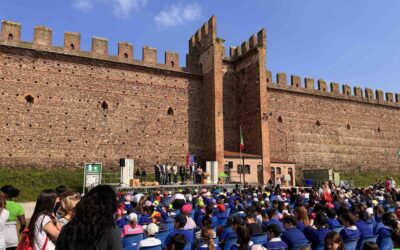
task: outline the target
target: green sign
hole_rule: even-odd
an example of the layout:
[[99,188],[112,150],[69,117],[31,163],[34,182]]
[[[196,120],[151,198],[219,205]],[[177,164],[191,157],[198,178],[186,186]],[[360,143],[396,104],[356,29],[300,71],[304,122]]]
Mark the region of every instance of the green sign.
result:
[[99,163],[85,163],[85,172],[86,174],[91,173],[96,173],[100,174],[102,171],[102,165]]
[[100,163],[85,163],[84,168],[84,189],[87,188],[92,188],[100,184],[101,184],[102,166],[102,164]]

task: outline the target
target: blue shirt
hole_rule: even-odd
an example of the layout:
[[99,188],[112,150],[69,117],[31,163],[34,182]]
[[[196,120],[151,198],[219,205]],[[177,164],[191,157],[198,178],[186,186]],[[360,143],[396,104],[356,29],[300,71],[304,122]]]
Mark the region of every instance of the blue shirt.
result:
[[388,236],[390,236],[392,232],[392,228],[391,227],[383,226],[385,227],[381,227],[377,232],[378,237],[377,240],[377,244],[380,245],[383,237]]
[[229,226],[227,227],[225,227],[221,234],[220,238],[221,240],[225,240],[227,238],[231,236],[236,236],[236,231],[231,228],[233,227]]
[[370,226],[366,222],[362,220],[359,220],[355,222],[355,224],[359,230],[361,235],[361,238],[368,236],[372,236],[373,234],[373,232]]
[[285,242],[280,240],[281,241],[271,241],[267,242],[264,246],[268,249],[275,249],[282,248],[286,248],[288,247],[286,243]]
[[285,241],[289,248],[290,250],[293,246],[300,245],[304,245],[308,242],[303,232],[302,232],[298,229],[294,227],[293,227],[284,232],[283,231],[282,240]]
[[267,224],[267,226],[271,224],[275,224],[279,226],[282,232],[286,231],[285,230],[282,222],[279,220],[275,218],[271,218],[267,223],[266,226]]
[[359,239],[361,235],[360,231],[356,228],[357,229],[353,230],[349,228],[345,228],[340,231],[340,235],[342,239],[342,240],[353,239]]
[[146,215],[142,215],[138,223],[140,225],[146,225],[151,223],[150,218],[150,214],[144,214]]
[[170,245],[170,242],[173,236],[177,234],[183,234],[186,240],[186,242],[193,242],[194,234],[192,230],[175,229],[175,230],[170,233],[167,237],[165,243],[165,245]]
[[316,229],[310,226],[306,227],[305,226],[304,233],[305,235],[309,242],[310,241],[312,244],[312,249],[316,249],[321,242],[324,242],[326,236],[331,230],[327,228],[320,228]]
[[328,219],[328,224],[331,229],[335,227],[341,226],[340,222],[335,218],[331,219]]

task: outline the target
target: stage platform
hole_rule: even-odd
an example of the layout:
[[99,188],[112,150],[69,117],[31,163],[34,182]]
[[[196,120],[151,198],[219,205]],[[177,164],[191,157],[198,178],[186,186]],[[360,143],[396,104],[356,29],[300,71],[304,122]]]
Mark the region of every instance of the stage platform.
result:
[[175,185],[170,185],[148,186],[142,186],[134,187],[126,186],[118,184],[107,184],[113,186],[117,192],[121,191],[122,192],[130,192],[128,191],[135,192],[148,193],[158,191],[164,192],[167,191],[177,192],[180,189],[184,190],[188,189],[193,192],[196,188],[199,192],[202,188],[205,188],[210,189],[215,187],[221,189],[221,190],[225,188],[229,191],[231,191],[237,187],[242,188],[242,184],[197,184]]

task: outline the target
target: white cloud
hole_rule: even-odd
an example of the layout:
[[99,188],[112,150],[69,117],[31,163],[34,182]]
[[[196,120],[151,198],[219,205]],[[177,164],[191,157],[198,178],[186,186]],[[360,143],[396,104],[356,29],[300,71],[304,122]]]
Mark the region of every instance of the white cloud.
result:
[[78,9],[84,12],[87,12],[93,8],[93,1],[91,0],[74,0],[73,2],[73,6]]
[[112,0],[113,8],[114,8],[114,12],[117,17],[128,18],[130,15],[132,11],[138,11],[146,6],[147,2],[147,0]]
[[130,17],[131,13],[134,11],[138,11],[145,7],[147,3],[147,0],[73,0],[73,6],[78,9],[84,12],[88,12],[93,9],[93,7],[97,4],[106,4],[111,5],[112,8],[115,16],[126,19]]
[[180,3],[169,6],[163,10],[154,18],[158,25],[165,27],[169,27],[176,26],[183,24],[188,21],[192,21],[197,20],[201,17],[201,13],[202,11],[201,7],[198,3],[194,2],[190,3],[185,3],[180,2]]

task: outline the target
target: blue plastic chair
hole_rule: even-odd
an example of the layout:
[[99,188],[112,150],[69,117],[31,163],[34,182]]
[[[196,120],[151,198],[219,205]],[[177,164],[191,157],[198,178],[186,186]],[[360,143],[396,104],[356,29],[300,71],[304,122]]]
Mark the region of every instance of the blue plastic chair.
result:
[[229,217],[227,217],[223,216],[225,217],[218,217],[218,227],[221,226],[225,226],[227,223],[227,221]]
[[376,243],[377,241],[377,237],[379,236],[375,235],[371,235],[373,236],[366,236],[360,239],[358,243],[358,250],[362,250],[363,246],[366,242],[372,242]]
[[170,222],[166,222],[165,225],[167,229],[167,230],[172,231],[174,230],[174,222],[172,221]]
[[184,249],[182,250],[192,250],[192,242],[187,242],[185,245]]
[[170,232],[171,231],[167,229],[167,230],[160,231],[156,234],[155,238],[159,239],[161,242],[162,249],[164,249],[166,239],[168,236]]
[[348,239],[344,241],[345,250],[357,250],[357,244],[359,239]]
[[292,250],[302,250],[306,249],[311,250],[312,248],[311,249],[311,244],[303,244],[299,245],[296,245],[292,247]]
[[224,250],[230,250],[233,245],[237,243],[237,237],[235,236],[230,236],[232,237],[228,237],[225,242]]
[[382,236],[378,238],[378,242],[379,248],[381,250],[392,250],[394,248],[392,240],[390,235],[386,235],[388,236]]
[[340,231],[345,227],[343,226],[335,226],[337,227],[333,227],[332,230],[333,231],[338,232],[336,233],[340,233]]
[[158,246],[151,246],[145,247],[141,247],[140,250],[162,250],[162,249],[161,245],[156,245]]
[[267,235],[268,234],[262,233],[258,234],[253,234],[250,238],[250,239],[254,244],[258,244],[263,245],[267,243],[268,242]]
[[144,239],[144,234],[142,233],[138,234],[130,235],[126,235],[123,239],[122,244],[124,249],[135,250],[137,249],[137,246],[140,241]]

